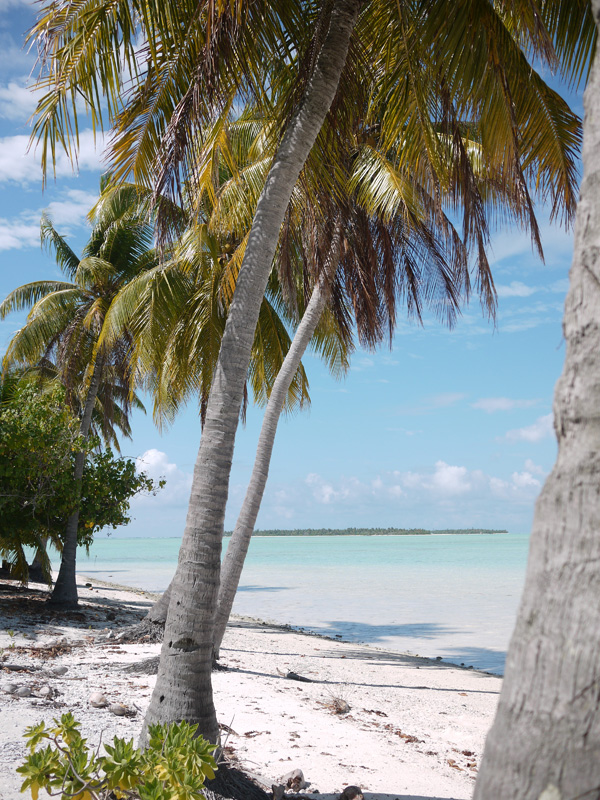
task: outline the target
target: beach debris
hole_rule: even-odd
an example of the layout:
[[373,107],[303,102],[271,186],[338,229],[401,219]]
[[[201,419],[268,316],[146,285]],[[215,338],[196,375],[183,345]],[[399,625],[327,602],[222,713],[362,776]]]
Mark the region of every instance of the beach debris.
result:
[[117,716],[134,716],[136,711],[132,711],[123,705],[119,703],[115,703],[108,706],[108,711]]
[[44,685],[39,689],[37,693],[39,697],[46,699],[51,699],[54,694],[54,690],[48,685]]
[[0,665],[1,668],[11,671],[24,671],[26,672],[39,670],[41,668],[34,666],[30,665],[12,664],[14,663],[1,662]]
[[[314,680],[298,674],[298,673],[292,671],[288,671],[284,676],[286,679],[293,680],[301,682],[315,682]],[[279,674],[284,674],[280,672]]]
[[109,702],[105,695],[101,692],[97,691],[91,694],[89,698],[90,705],[96,708],[103,708],[108,706]]
[[333,714],[340,715],[344,715],[350,713],[351,707],[346,698],[341,693],[335,694],[329,690],[327,700],[323,701],[317,701],[320,705],[327,709]]
[[31,689],[26,686],[20,686],[12,693],[16,696],[24,698],[29,697],[32,695]]
[[283,800],[285,793],[285,786],[282,784],[273,784],[271,788],[272,788],[272,800]]
[[65,666],[58,666],[51,669],[51,674],[58,677],[65,675],[68,672],[68,668]]
[[219,723],[219,727],[220,729],[228,734],[234,735],[238,735],[231,727],[223,723]]
[[364,708],[363,711],[370,714],[374,714],[380,717],[387,717],[388,715],[384,712],[380,710],[370,709],[368,709]]
[[6,693],[11,694],[12,694],[16,691],[19,686],[19,684],[13,683],[8,683],[4,685],[3,689]]
[[295,793],[309,786],[309,782],[305,780],[302,770],[298,769],[294,769],[280,778],[280,783],[284,786],[286,790],[290,790]]
[[360,787],[353,785],[351,785],[346,787],[339,796],[338,800],[363,800],[364,796]]

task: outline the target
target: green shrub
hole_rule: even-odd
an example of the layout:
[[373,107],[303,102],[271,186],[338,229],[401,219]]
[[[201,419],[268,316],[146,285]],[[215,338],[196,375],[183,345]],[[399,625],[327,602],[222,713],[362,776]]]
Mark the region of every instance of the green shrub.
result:
[[29,728],[24,732],[31,753],[17,771],[25,777],[20,791],[30,790],[32,800],[37,800],[40,788],[57,797],[79,800],[108,800],[112,798],[134,798],[138,800],[204,800],[203,787],[206,779],[212,779],[217,768],[213,753],[216,747],[200,737],[196,737],[197,726],[185,722],[150,726],[148,748],[142,751],[134,747],[133,741],[115,737],[112,745],[104,744],[105,755],[99,755],[99,748],[90,747],[79,731],[80,724],[68,713],[54,720],[54,727],[46,728],[44,721]]

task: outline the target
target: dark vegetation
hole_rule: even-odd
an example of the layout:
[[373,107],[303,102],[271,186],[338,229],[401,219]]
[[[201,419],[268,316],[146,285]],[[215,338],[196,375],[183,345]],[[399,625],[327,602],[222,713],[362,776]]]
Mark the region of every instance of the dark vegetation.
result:
[[[459,529],[444,529],[434,530],[420,529],[376,528],[349,528],[345,529],[305,529],[283,530],[276,529],[270,530],[255,530],[254,536],[374,536],[413,535],[454,534],[505,534],[509,531],[502,529],[485,529],[481,528]],[[230,531],[224,535],[231,535]]]

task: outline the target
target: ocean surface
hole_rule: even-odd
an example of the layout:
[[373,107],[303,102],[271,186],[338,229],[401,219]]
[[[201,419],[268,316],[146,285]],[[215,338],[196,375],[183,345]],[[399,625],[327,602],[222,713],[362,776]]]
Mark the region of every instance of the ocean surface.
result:
[[[529,536],[525,534],[408,536],[253,537],[234,607],[234,613],[297,627],[349,641],[362,642],[387,649],[430,657],[441,656],[444,660],[501,674],[524,582]],[[175,571],[180,538],[152,539],[112,537],[95,541],[87,558],[83,552],[78,557],[78,571],[93,578],[153,591],[164,591]]]

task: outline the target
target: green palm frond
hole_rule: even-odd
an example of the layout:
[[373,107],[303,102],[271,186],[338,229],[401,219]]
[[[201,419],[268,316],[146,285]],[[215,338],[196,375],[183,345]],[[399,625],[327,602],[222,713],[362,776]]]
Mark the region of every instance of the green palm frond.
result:
[[9,313],[16,311],[20,311],[37,304],[39,300],[43,299],[48,295],[57,292],[61,292],[72,289],[78,291],[78,287],[70,283],[55,281],[36,281],[18,288],[10,293],[0,305],[0,319],[4,319]]
[[42,245],[47,247],[52,252],[57,263],[61,269],[69,278],[73,279],[76,272],[79,259],[69,246],[66,241],[56,230],[48,214],[45,211],[42,215],[40,231]]

